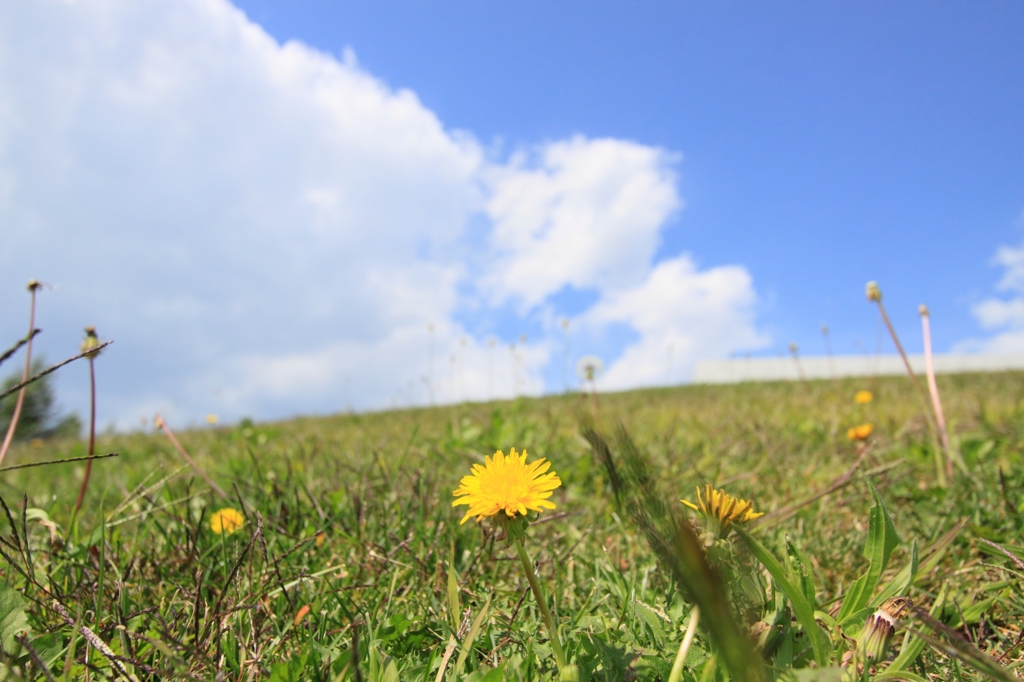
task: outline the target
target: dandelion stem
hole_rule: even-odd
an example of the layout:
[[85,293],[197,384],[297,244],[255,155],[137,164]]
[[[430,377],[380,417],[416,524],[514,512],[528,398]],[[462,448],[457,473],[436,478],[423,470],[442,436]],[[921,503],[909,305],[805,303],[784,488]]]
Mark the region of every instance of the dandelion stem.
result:
[[669,676],[668,682],[679,682],[688,653],[696,632],[700,614],[699,607],[695,605],[692,609],[687,628],[682,641]]
[[95,436],[96,410],[96,395],[94,361],[94,356],[89,356],[91,403],[89,440],[88,447],[88,459],[83,480],[75,506],[74,513],[76,517],[81,508],[90,479],[94,456]]
[[540,609],[550,636],[550,641],[559,671],[566,669],[566,663],[552,615],[548,607],[542,587],[536,577],[531,559],[527,554],[519,539],[513,537],[513,543],[527,576],[528,581]]
[[204,480],[209,486],[213,490],[223,499],[229,500],[229,498],[222,488],[215,483],[192,458],[183,447],[160,414],[155,415],[154,424],[162,430],[182,457]]
[[[882,302],[879,298],[876,302],[883,320],[902,359],[914,387],[925,409],[925,416],[937,449],[942,447],[939,441],[938,430],[928,400],[925,396],[924,391],[912,367],[886,311]],[[936,463],[938,483],[941,488],[946,488],[948,484],[945,468],[940,460]],[[937,459],[944,456],[941,451],[936,454]]]
[[930,395],[937,423],[940,442],[947,454],[945,464],[947,478],[953,478],[953,459],[950,453],[947,427],[935,377],[930,330],[930,315],[926,306],[922,305],[920,311],[922,323],[923,339],[927,381]]
[[[28,379],[31,365],[32,341],[34,337],[35,324],[36,296],[39,285],[33,281],[28,286],[31,297],[29,326],[27,338],[25,362],[22,381],[23,385]],[[27,387],[22,387],[19,392],[12,416],[0,450],[0,465],[3,461],[12,441],[23,408]]]

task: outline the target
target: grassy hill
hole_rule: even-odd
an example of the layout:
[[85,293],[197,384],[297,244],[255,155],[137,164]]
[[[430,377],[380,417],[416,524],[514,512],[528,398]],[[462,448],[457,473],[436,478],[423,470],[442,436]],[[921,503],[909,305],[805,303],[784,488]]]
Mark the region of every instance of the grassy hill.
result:
[[[585,397],[577,395],[211,428],[179,433],[181,443],[227,496],[215,494],[159,433],[102,436],[96,449],[121,456],[96,462],[85,508],[73,522],[71,516],[84,468],[76,463],[7,471],[0,485],[10,516],[0,546],[6,586],[0,594],[0,641],[7,677],[275,680],[435,680],[443,666],[442,680],[559,680],[548,631],[516,554],[488,523],[459,523],[465,508],[452,509],[452,491],[486,455],[512,447],[549,460],[561,480],[552,511],[532,516],[525,543],[553,609],[567,658],[579,668],[579,680],[668,680],[695,600],[705,606],[678,679],[984,679],[1024,660],[1021,644],[1021,514],[1024,509],[1024,374],[940,376],[939,381],[955,451],[963,461],[948,489],[937,486],[933,444],[922,403],[906,379],[678,387]],[[679,503],[707,483],[750,501],[762,517],[716,539],[701,516]],[[865,661],[859,637],[882,597],[901,593],[922,608],[902,618],[887,653]],[[4,464],[15,465],[84,455],[80,441],[20,444]],[[237,510],[245,520],[237,532],[217,534],[210,517],[223,507]],[[847,429],[866,422],[875,427],[865,446],[847,440]],[[859,578],[870,574],[862,607],[851,613]],[[875,400],[860,406],[852,398],[858,389],[871,389]],[[810,502],[846,472],[848,483]],[[817,626],[800,617],[801,605],[816,611]],[[600,456],[603,447],[617,472],[614,478]],[[746,670],[734,669],[740,654],[752,661]],[[886,508],[899,542],[887,534]]]

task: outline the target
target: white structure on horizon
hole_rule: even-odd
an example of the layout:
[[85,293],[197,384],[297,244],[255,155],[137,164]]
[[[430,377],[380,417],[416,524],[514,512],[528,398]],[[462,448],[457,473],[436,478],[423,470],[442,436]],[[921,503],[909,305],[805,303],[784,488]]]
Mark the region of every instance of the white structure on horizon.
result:
[[[898,375],[907,373],[900,355],[861,355],[863,356],[751,357],[700,360],[696,363],[691,382],[713,384],[752,381],[793,381],[803,379],[824,379],[865,376]],[[996,372],[1010,370],[1024,370],[1024,354],[935,354],[933,358],[935,373]],[[924,355],[908,355],[914,373],[924,375],[925,368]]]

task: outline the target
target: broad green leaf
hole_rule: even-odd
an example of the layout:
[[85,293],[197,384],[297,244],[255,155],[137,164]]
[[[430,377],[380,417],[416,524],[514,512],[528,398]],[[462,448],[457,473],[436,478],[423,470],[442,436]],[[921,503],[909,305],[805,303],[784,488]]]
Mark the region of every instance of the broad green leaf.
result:
[[15,636],[29,629],[24,600],[16,590],[10,587],[0,587],[0,643],[5,651],[12,651],[15,643]]
[[881,590],[874,598],[870,600],[869,605],[877,607],[893,596],[905,594],[906,590],[912,585],[917,575],[919,558],[916,538],[912,543],[910,562],[891,580],[883,586]]
[[878,491],[867,477],[863,477],[871,491],[875,501],[875,505],[872,509],[871,521],[877,521],[880,526],[876,534],[871,534],[869,525],[869,537],[864,550],[864,556],[878,566],[877,571],[879,576],[884,569],[892,552],[900,541],[890,515]]
[[798,546],[793,543],[788,536],[786,540],[787,548],[787,554],[792,560],[788,561],[792,579],[799,584],[806,598],[812,606],[816,606],[816,590],[812,565],[809,559]]
[[870,591],[868,587],[869,576],[865,574],[853,582],[847,591],[836,619],[842,624],[846,624],[854,613],[858,612],[868,600],[870,596]]
[[864,608],[868,603],[887,565],[892,552],[899,542],[894,525],[881,497],[869,479],[862,476],[872,492],[875,503],[870,511],[868,535],[862,555],[870,561],[867,572],[854,582],[843,601],[837,620],[841,623],[850,615]]
[[400,682],[400,679],[396,663],[393,659],[391,659],[385,669],[380,682]]
[[31,644],[38,654],[40,658],[47,667],[52,666],[60,657],[64,650],[64,635],[60,632],[55,632],[42,635],[31,640]]
[[830,649],[828,639],[815,620],[813,606],[807,599],[802,590],[790,580],[784,568],[772,553],[744,529],[737,527],[736,532],[747,544],[755,556],[770,573],[778,586],[788,597],[798,620],[810,640],[815,659],[819,666],[825,667],[830,661]]

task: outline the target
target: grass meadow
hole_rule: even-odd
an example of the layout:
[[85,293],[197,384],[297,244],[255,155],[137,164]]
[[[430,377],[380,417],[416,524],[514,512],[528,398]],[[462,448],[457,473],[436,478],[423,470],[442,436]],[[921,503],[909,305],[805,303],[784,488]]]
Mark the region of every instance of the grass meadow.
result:
[[[81,462],[7,470],[0,480],[6,515],[0,515],[0,675],[5,679],[361,680],[615,680],[1013,680],[1022,661],[1024,468],[1024,374],[939,376],[953,450],[962,458],[947,489],[939,487],[925,409],[907,378],[677,387],[582,397],[578,395],[181,430],[179,442],[224,494],[215,493],[160,432],[97,436],[96,453],[120,456],[96,461],[82,511],[71,519],[85,468]],[[453,489],[486,455],[512,447],[549,460],[563,483],[550,498],[558,508],[531,516],[524,542],[550,605],[570,670],[559,672],[540,610],[515,553],[489,523],[460,522],[465,508],[452,508]],[[702,516],[679,503],[707,483],[751,502],[764,516],[718,538]],[[4,466],[84,456],[88,445],[77,439],[15,444]],[[889,645],[868,658],[866,629],[879,626],[876,610],[894,595],[913,601],[873,642]],[[226,507],[242,513],[236,532],[213,532],[210,518]],[[847,429],[867,422],[874,428],[866,442],[850,442]],[[854,393],[872,390],[873,401],[857,405]],[[690,623],[694,634],[681,658],[679,648]]]

